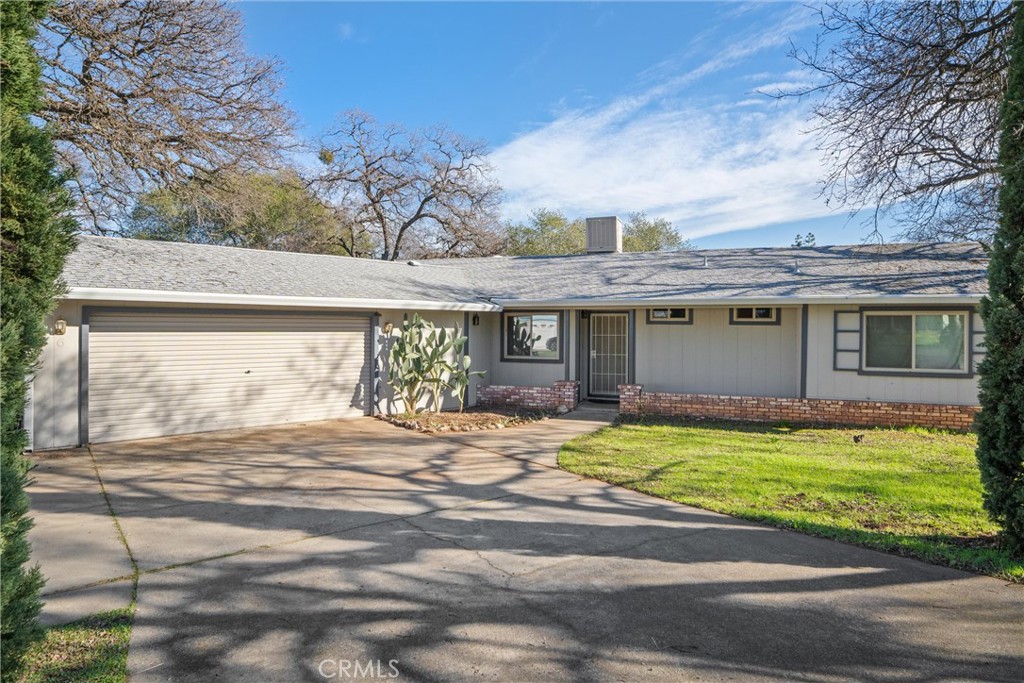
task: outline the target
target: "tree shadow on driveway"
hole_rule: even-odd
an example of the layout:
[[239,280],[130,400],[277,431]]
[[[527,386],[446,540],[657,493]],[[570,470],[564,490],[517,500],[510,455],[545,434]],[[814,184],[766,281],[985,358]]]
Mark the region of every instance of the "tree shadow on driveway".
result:
[[[94,447],[102,477],[142,573],[130,658],[133,680],[326,680],[340,662],[395,662],[402,680],[710,680],[1019,681],[1024,665],[1024,591],[999,581],[766,527],[656,499],[518,458],[503,457],[461,442],[424,436],[368,420]],[[33,504],[59,509],[61,493],[55,492]]]

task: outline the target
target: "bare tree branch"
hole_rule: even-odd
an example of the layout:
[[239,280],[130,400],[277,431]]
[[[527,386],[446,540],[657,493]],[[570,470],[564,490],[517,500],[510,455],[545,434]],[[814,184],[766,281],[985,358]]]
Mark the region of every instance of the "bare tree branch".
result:
[[221,0],[131,0],[94,2],[59,0],[42,28],[37,46],[42,58],[46,96],[40,116],[51,125],[60,163],[77,175],[76,195],[83,215],[97,232],[117,231],[112,221],[128,213],[137,197],[154,188],[177,186],[198,191],[221,174],[272,167],[291,140],[291,115],[279,101],[278,63],[245,53],[240,14]]
[[320,158],[324,163],[323,171],[312,181],[322,195],[335,202],[364,234],[371,236],[377,246],[376,255],[386,261],[412,256],[443,256],[494,254],[500,247],[497,212],[501,189],[491,178],[484,144],[463,138],[443,127],[411,133],[396,125],[380,126],[368,113],[353,111],[343,114],[337,127],[321,140]]
[[821,11],[821,31],[816,45],[810,49],[794,49],[792,55],[816,76],[817,83],[798,91],[774,93],[778,96],[821,97],[814,108],[814,128],[829,171],[823,180],[823,194],[830,203],[856,210],[873,207],[876,221],[879,214],[891,211],[904,223],[903,236],[916,239],[987,239],[996,224],[998,110],[1006,85],[1007,55],[1005,50],[1012,14],[1008,2],[992,0],[973,2],[863,2],[829,2]]

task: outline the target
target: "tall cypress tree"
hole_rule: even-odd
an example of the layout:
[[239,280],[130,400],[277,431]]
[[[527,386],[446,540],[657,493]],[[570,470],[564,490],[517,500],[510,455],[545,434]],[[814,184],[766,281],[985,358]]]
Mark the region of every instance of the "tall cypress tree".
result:
[[38,594],[43,581],[38,569],[25,567],[31,551],[26,535],[32,524],[28,515],[29,501],[24,489],[27,482],[26,435],[21,423],[26,400],[26,378],[32,371],[46,337],[44,317],[52,308],[59,290],[58,280],[66,257],[73,247],[74,224],[64,215],[70,204],[61,178],[56,175],[51,141],[47,132],[32,120],[41,93],[39,62],[31,44],[38,22],[46,15],[47,5],[42,2],[1,2],[0,7],[0,207],[0,457],[0,665],[3,681],[14,680],[25,650],[40,631],[37,620],[40,604]]
[[977,455],[985,491],[985,506],[991,517],[1003,527],[1005,540],[1013,552],[1024,553],[1024,2],[1016,0],[1013,5],[1015,16],[1009,52],[1008,86],[1001,109],[1000,168],[1002,179],[999,200],[1001,220],[994,238],[988,274],[990,291],[980,306],[986,329],[986,356],[979,369],[981,410],[976,423],[979,440]]

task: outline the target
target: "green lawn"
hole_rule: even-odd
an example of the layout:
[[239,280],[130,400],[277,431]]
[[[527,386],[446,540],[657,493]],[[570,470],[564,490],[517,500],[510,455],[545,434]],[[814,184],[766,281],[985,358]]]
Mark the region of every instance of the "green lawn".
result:
[[989,521],[981,505],[982,490],[974,453],[976,439],[973,435],[915,429],[888,430],[884,429],[795,428],[741,423],[692,422],[648,420],[622,422],[568,442],[559,453],[559,465],[566,470],[667,499],[747,519],[996,576],[1024,584],[1024,558],[1010,556],[997,544],[997,527]]
[[91,616],[72,623],[47,629],[44,640],[37,644],[28,655],[20,683],[124,683],[127,679],[127,657],[134,607],[129,606],[116,610]]

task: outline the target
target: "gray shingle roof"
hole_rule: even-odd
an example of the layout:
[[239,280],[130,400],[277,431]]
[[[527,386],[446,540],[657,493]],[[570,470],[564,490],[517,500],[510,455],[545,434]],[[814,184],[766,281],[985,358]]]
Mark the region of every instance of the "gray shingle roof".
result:
[[987,255],[977,243],[929,243],[788,248],[752,248],[650,253],[601,254],[551,257],[507,257],[467,259],[460,262],[481,294],[498,299],[540,300],[563,299],[709,299],[775,297],[913,295],[950,296],[982,296],[986,291]]
[[454,302],[476,302],[481,297],[470,287],[463,270],[427,264],[412,267],[404,262],[387,262],[363,259],[180,243],[84,236],[79,239],[78,247],[69,258],[64,271],[64,279],[69,287],[130,289],[248,295]]
[[660,299],[714,300],[726,298],[909,295],[978,297],[985,293],[987,256],[975,243],[918,244],[711,250],[690,252],[606,254],[547,257],[498,257],[426,261],[417,266],[361,259],[164,242],[91,237],[82,237],[65,270],[64,277],[71,288],[108,288],[251,295],[477,303],[483,299],[535,301],[547,300]]

